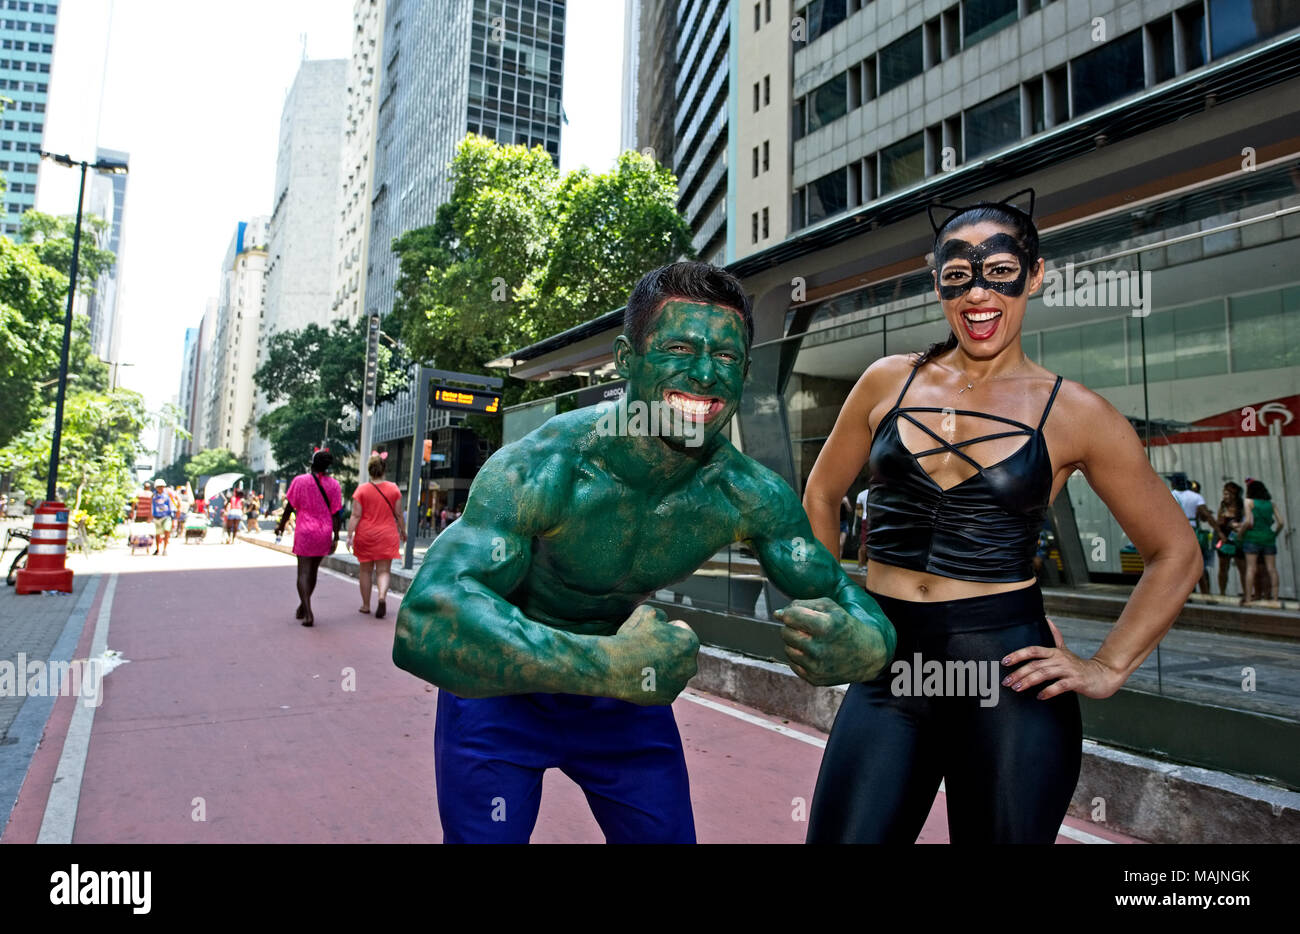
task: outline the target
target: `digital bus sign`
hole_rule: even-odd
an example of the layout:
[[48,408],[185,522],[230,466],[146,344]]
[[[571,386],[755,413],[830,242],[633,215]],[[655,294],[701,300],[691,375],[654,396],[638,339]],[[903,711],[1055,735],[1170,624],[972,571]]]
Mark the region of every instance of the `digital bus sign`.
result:
[[500,405],[500,398],[499,394],[476,390],[435,387],[432,398],[432,407],[440,409],[483,412],[487,414],[498,414]]

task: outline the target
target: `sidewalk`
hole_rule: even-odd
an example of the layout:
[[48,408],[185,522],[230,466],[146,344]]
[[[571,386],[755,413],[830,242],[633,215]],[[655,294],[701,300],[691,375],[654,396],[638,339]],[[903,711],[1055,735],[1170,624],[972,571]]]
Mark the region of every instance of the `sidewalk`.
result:
[[31,594],[19,596],[11,586],[0,589],[0,659],[15,666],[15,694],[0,693],[0,828],[6,822],[19,793],[31,759],[42,737],[56,698],[52,696],[26,696],[26,664],[32,661],[71,661],[99,586],[100,575],[84,572],[84,559],[69,562],[74,571],[72,594]]

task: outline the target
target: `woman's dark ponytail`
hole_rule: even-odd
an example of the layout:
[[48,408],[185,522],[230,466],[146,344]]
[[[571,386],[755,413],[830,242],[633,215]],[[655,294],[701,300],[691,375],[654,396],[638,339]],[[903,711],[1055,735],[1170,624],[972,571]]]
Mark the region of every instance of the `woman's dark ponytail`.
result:
[[914,363],[914,367],[918,367],[942,353],[952,350],[958,346],[958,340],[955,334],[950,330],[949,334],[946,340],[932,343],[918,358]]

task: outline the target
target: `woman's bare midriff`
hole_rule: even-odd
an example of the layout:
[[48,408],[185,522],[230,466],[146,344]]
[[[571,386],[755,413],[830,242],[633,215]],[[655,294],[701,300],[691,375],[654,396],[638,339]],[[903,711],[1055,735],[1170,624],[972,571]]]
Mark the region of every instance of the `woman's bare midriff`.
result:
[[1034,585],[1035,578],[1011,582],[987,582],[960,580],[879,563],[870,559],[867,564],[867,590],[897,599],[919,602],[948,601],[1008,592]]

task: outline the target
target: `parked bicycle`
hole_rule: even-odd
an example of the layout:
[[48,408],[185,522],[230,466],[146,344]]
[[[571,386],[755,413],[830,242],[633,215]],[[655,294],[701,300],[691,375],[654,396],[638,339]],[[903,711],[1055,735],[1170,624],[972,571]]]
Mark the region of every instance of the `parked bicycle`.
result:
[[26,541],[28,545],[24,546],[17,554],[9,568],[6,582],[8,586],[15,586],[17,573],[27,566],[28,553],[31,539],[31,529],[27,527],[13,527],[6,530],[3,548],[0,548],[0,564],[7,551],[11,540],[15,538]]

